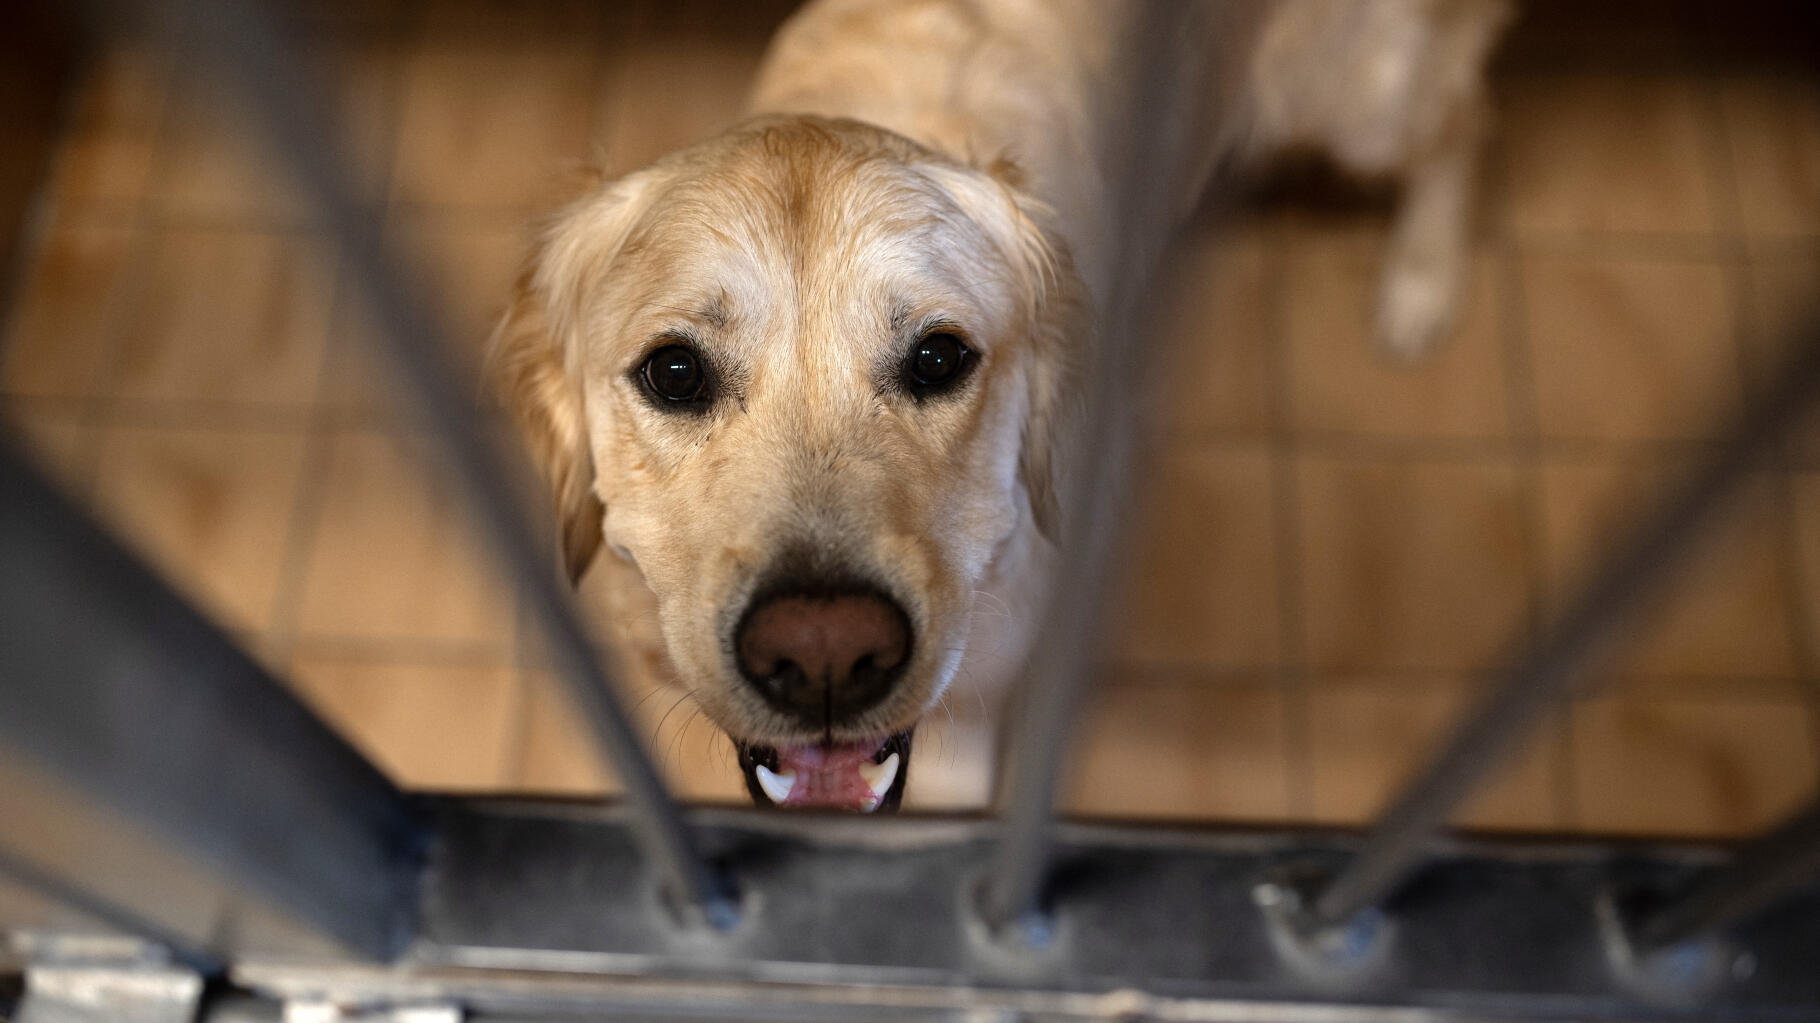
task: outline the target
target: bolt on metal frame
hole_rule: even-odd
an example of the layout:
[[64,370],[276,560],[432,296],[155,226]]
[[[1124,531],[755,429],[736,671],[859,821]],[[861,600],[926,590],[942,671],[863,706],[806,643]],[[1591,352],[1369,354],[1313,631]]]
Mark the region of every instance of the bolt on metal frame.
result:
[[[225,638],[11,456],[0,461],[0,809],[0,918],[29,977],[26,1019],[81,1019],[83,985],[58,980],[142,969],[188,993],[178,972],[351,1019],[357,1007],[531,1019],[623,1012],[651,1018],[925,1019],[1600,1017],[1811,1019],[1820,1001],[1820,803],[1730,857],[1705,847],[1451,841],[1436,834],[1452,811],[1570,689],[1646,593],[1671,570],[1820,392],[1820,334],[1813,335],[1695,477],[1614,558],[1526,657],[1516,653],[1449,741],[1366,836],[1193,832],[1058,823],[1052,818],[1060,755],[1086,671],[1127,466],[1128,418],[1110,372],[1093,373],[1084,464],[1063,502],[1073,551],[1028,674],[996,819],[847,820],[680,809],[668,795],[618,701],[495,451],[438,355],[436,328],[349,197],[324,124],[294,57],[254,4],[198,0],[188,10],[198,46],[259,114],[375,308],[383,340],[511,580],[526,594],[576,705],[627,789],[620,809],[413,798],[396,790]],[[1134,139],[1116,208],[1138,238],[1166,217]],[[1130,343],[1118,330],[1154,253],[1128,250],[1100,359]],[[1159,4],[1139,34],[1161,55],[1175,26]],[[203,1004],[207,1018],[249,1018],[245,999]],[[123,937],[156,951],[149,963],[119,959]],[[1125,98],[1138,110],[1152,81]]]

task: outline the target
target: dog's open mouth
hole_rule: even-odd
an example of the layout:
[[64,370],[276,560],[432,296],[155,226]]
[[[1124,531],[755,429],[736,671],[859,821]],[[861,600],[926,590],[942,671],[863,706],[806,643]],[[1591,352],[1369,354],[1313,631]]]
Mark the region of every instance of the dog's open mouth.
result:
[[912,732],[907,729],[876,743],[774,747],[737,743],[739,762],[752,798],[760,805],[837,809],[860,812],[893,811],[900,805],[907,780]]

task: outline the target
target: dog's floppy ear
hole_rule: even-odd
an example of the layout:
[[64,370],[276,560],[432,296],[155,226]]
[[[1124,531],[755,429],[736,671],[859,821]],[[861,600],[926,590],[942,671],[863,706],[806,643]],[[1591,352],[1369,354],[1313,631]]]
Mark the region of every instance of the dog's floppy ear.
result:
[[554,332],[547,298],[537,283],[537,264],[541,247],[519,276],[511,305],[492,335],[487,370],[503,404],[515,419],[530,455],[548,484],[558,522],[562,561],[570,583],[578,582],[601,544],[604,507],[593,491],[594,475],[588,444],[584,403],[579,386],[569,372],[563,344]]
[[982,170],[939,165],[931,175],[993,242],[1013,286],[1022,292],[1022,310],[1030,351],[1026,363],[1027,410],[1017,465],[1037,529],[1052,541],[1060,541],[1062,527],[1060,497],[1067,453],[1073,448],[1071,430],[1079,423],[1079,347],[1091,322],[1085,286],[1078,276],[1068,245],[1055,228],[1053,212],[1023,190],[1023,171],[1010,159],[1001,155]]
[[1072,428],[1080,421],[1073,341],[1077,336],[1055,329],[1044,347],[1060,356],[1053,361],[1040,356],[1028,376],[1029,403],[1019,456],[1019,475],[1028,496],[1037,530],[1054,543],[1062,538],[1062,515],[1061,500],[1063,471],[1071,446]]
[[563,566],[571,583],[578,581],[601,546],[604,505],[595,492],[595,476],[589,444],[585,400],[578,370],[578,314],[583,295],[617,253],[639,212],[648,176],[641,173],[606,186],[563,211],[539,240],[520,274],[511,304],[490,340],[486,373],[500,400],[519,426],[528,451],[548,484],[558,521]]

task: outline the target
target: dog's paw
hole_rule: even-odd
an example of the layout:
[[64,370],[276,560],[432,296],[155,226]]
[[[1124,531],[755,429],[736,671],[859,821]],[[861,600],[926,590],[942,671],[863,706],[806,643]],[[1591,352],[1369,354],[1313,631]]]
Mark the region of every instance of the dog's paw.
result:
[[1456,273],[1450,270],[1400,268],[1392,267],[1382,280],[1377,313],[1377,333],[1380,344],[1390,355],[1405,361],[1418,360],[1434,349],[1450,333],[1455,317],[1459,287]]

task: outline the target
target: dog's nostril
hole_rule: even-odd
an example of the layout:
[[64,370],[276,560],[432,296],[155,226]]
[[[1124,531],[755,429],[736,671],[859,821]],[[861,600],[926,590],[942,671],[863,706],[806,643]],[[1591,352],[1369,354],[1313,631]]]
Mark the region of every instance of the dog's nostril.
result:
[[825,595],[808,592],[781,592],[756,599],[743,618],[736,637],[736,655],[742,673],[774,707],[820,728],[838,723],[879,703],[887,694],[909,658],[912,639],[907,617],[896,603],[876,592],[862,591]]

